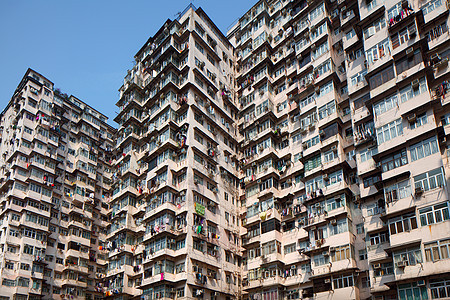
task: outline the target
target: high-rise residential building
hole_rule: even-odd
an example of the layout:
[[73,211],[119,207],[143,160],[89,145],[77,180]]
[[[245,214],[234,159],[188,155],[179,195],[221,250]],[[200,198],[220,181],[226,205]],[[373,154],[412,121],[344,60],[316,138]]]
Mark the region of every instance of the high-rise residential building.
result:
[[[229,33],[229,38],[236,47],[237,63],[236,88],[240,106],[239,131],[242,137],[240,145],[242,212],[242,244],[244,248],[243,289],[250,299],[357,299],[370,297],[366,265],[354,255],[365,248],[362,235],[356,234],[356,224],[361,222],[361,211],[354,203],[355,195],[359,193],[349,96],[346,91],[347,81],[340,17],[334,13],[338,8],[336,1],[260,1],[242,16]],[[364,280],[365,286],[358,285]]]
[[1,277],[0,299],[103,299],[102,281],[106,274],[107,260],[106,252],[102,250],[106,236],[108,206],[106,201],[110,195],[112,173],[111,169],[114,129],[106,124],[106,117],[74,96],[69,96],[55,88],[52,82],[34,70],[28,69],[7,106],[0,115],[1,152],[0,187],[0,245]]
[[[2,134],[1,228],[2,262],[0,296],[21,299],[29,293],[33,299],[39,295],[106,297],[113,299],[172,299],[251,300],[338,299],[450,299],[450,206],[448,189],[450,117],[449,68],[449,3],[442,0],[306,0],[275,0],[258,2],[222,34],[202,9],[190,5],[174,20],[167,20],[136,54],[134,67],[128,71],[120,90],[117,132],[105,124],[105,117],[72,96],[53,91],[53,85],[36,72],[29,71],[1,116]],[[102,150],[86,146],[86,131],[90,137],[103,145]],[[98,180],[89,187],[89,171]],[[55,112],[52,116],[46,109],[52,102]]]
[[189,6],[174,21],[168,20],[153,37],[149,38],[135,56],[135,65],[127,74],[120,90],[119,113],[114,120],[120,125],[117,132],[115,165],[117,170],[113,177],[111,208],[111,225],[108,230],[109,263],[106,278],[110,283],[106,294],[121,300],[141,295],[144,299],[183,298],[234,299],[239,296],[239,287],[242,283],[240,268],[241,263],[238,189],[239,180],[237,151],[238,147],[236,124],[238,109],[233,93],[234,83],[234,48],[201,8]]
[[236,94],[240,103],[239,131],[243,140],[240,145],[242,206],[243,246],[243,290],[250,299],[304,299],[433,299],[450,297],[449,248],[450,239],[447,136],[449,120],[448,91],[450,42],[448,32],[448,4],[444,1],[260,1],[241,17],[228,34],[237,54]]

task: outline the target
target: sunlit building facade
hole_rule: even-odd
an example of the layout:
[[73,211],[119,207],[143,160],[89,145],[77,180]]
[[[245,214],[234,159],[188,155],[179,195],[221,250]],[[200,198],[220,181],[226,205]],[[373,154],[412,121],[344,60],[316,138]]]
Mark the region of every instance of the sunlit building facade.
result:
[[102,299],[104,293],[102,288],[107,266],[107,254],[102,250],[106,237],[107,215],[108,211],[107,200],[110,194],[110,184],[114,129],[106,123],[106,117],[74,96],[69,96],[54,87],[51,81],[30,68],[26,73],[0,117],[1,148],[0,242],[1,280],[0,299]]

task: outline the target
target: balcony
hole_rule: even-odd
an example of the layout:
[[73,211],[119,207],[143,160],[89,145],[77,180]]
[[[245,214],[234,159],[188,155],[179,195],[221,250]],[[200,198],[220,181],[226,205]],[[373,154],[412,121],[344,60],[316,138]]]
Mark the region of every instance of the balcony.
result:
[[372,0],[368,5],[366,0],[358,0],[360,17],[361,21],[365,20],[366,18],[369,19],[377,14],[382,10],[384,10],[384,1],[380,0]]
[[341,15],[341,26],[343,27],[347,24],[348,24],[353,20],[355,20],[356,23],[358,21],[354,19],[356,18],[355,14],[353,10],[351,10],[349,11],[343,12]]
[[284,284],[285,280],[285,278],[278,276],[271,277],[267,276],[267,277],[259,279],[260,280],[250,280],[248,286],[244,288],[247,290],[255,289],[263,287],[264,288],[274,286],[280,286]]
[[386,251],[389,247],[389,242],[384,242],[386,243],[372,245],[368,244],[366,248],[367,248],[367,254],[369,262],[380,261],[388,258],[388,255]]
[[344,50],[345,50],[352,46],[357,42],[359,41],[359,38],[357,34],[355,34],[355,35],[348,39],[346,36],[343,38],[343,46]]

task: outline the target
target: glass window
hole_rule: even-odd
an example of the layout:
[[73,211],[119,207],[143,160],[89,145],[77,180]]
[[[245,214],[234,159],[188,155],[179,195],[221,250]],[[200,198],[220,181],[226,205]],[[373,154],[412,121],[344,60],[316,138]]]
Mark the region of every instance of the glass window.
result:
[[421,188],[423,191],[427,191],[436,188],[440,187],[444,187],[445,185],[443,170],[442,168],[438,168],[422,174],[415,176],[414,175],[414,180],[415,188],[416,190]]
[[424,226],[439,223],[450,219],[449,209],[449,205],[448,201],[443,203],[432,206],[420,209],[419,211],[419,215],[421,224],[421,226]]
[[436,137],[433,137],[415,144],[410,147],[411,159],[411,161],[415,161],[431,155],[435,153],[439,152],[439,149]]
[[413,213],[407,214],[389,220],[389,224],[390,234],[393,235],[398,233],[407,232],[408,232],[414,229],[417,229],[417,220],[414,212]]

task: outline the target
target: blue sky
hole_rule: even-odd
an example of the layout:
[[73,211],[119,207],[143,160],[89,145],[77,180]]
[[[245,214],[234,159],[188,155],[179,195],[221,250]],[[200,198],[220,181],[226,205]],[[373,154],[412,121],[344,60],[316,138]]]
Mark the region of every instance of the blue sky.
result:
[[[3,0],[0,11],[0,110],[3,110],[28,67],[34,69],[54,82],[56,86],[65,92],[76,96],[108,116],[112,125],[117,126],[112,120],[118,110],[115,104],[118,99],[118,90],[128,69],[132,67],[133,56],[142,46],[160,27],[167,18],[174,19],[177,12],[183,11],[190,2],[181,0],[159,1],[150,0],[144,1],[125,0],[93,1],[81,0],[75,1],[63,0],[27,1]],[[195,7],[202,7],[209,16],[224,33],[230,25],[253,5],[256,1],[229,0],[225,1],[209,0],[193,0]]]

